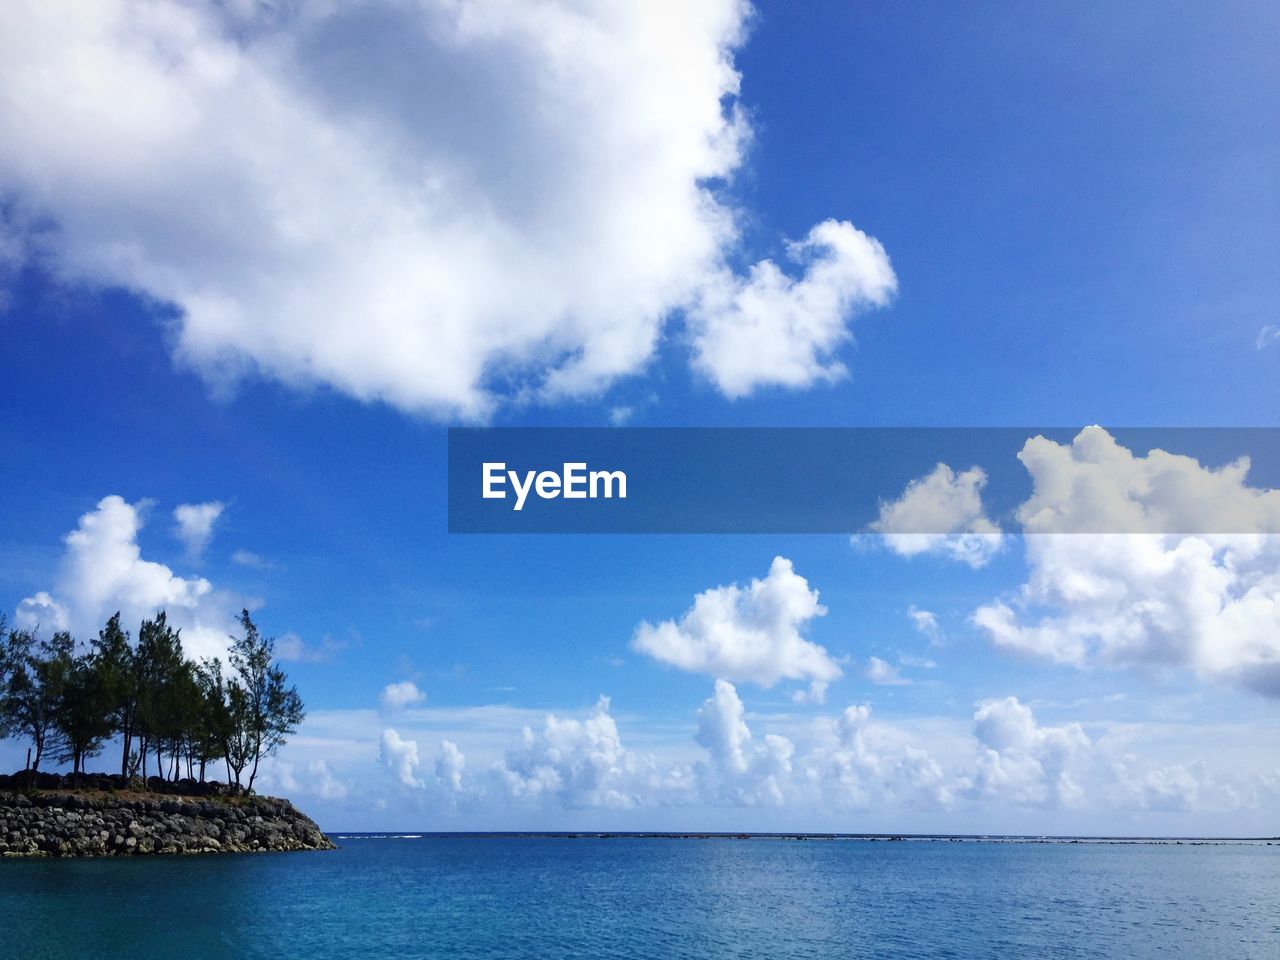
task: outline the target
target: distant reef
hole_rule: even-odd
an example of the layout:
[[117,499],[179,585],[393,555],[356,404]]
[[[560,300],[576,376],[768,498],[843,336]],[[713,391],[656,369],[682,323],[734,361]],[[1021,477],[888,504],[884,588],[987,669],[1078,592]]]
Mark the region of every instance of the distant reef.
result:
[[200,795],[181,795],[182,784],[129,781],[121,777],[40,775],[38,785],[28,774],[0,777],[0,857],[86,857],[323,850],[336,848],[314,823],[287,800],[240,793],[219,785],[187,783],[186,788]]

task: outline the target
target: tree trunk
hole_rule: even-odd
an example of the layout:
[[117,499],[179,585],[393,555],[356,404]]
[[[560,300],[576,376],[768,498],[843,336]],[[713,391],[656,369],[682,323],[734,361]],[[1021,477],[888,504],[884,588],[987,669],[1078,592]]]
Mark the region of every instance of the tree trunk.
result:
[[263,747],[262,741],[259,737],[254,743],[253,760],[252,768],[248,786],[249,792],[252,792],[254,782],[255,782]]

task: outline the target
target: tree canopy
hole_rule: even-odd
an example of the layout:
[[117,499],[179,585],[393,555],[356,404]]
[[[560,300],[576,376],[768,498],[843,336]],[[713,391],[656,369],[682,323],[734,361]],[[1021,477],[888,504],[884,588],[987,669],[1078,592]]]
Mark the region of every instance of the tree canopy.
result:
[[25,739],[30,745],[28,769],[37,771],[46,758],[71,765],[73,773],[85,772],[86,761],[101,754],[112,741],[118,743],[121,774],[146,778],[153,762],[155,777],[205,779],[210,763],[224,762],[229,783],[253,789],[262,759],[273,754],[295,732],[305,715],[303,701],[274,658],[274,639],[262,635],[246,609],[240,615],[240,635],[231,637],[225,672],[221,658],[193,662],[182,649],[181,631],[170,625],[164,610],[139,625],[136,643],[122,625],[119,612],[112,616],[89,644],[80,644],[66,631],[41,640],[37,631],[12,627],[0,615],[0,737]]

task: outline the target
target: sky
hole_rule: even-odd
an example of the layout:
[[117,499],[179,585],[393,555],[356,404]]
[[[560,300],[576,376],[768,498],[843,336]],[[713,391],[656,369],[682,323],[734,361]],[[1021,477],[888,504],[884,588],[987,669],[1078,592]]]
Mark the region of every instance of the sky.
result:
[[[240,607],[251,607],[307,704],[308,720],[264,772],[262,790],[291,796],[329,830],[638,829],[1273,835],[1280,807],[1280,495],[1219,461],[1163,461],[1098,429],[1039,453],[1035,503],[1013,521],[982,500],[985,464],[956,462],[886,496],[878,527],[845,535],[449,535],[446,432],[450,426],[1269,427],[1280,400],[1280,62],[1273,49],[1280,13],[1273,4],[945,4],[557,2],[60,3],[17,1],[0,10],[0,598],[11,621],[91,635],[116,608],[132,623],[164,606],[194,655],[217,655]],[[1139,518],[1124,537],[1070,533],[1084,510]],[[1160,514],[1172,498],[1204,535],[1172,535]],[[1211,536],[1228,506],[1257,536]],[[1109,472],[1099,499],[1072,499],[1096,468]],[[0,766],[21,765],[22,744],[0,744]]]

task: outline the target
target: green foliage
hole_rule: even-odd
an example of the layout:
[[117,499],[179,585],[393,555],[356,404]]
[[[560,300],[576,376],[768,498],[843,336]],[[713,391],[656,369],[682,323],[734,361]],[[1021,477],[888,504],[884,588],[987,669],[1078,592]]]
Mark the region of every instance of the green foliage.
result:
[[152,757],[157,775],[167,778],[204,777],[208,764],[221,760],[226,764],[229,781],[238,784],[248,770],[248,789],[252,790],[262,758],[273,754],[297,728],[305,715],[301,699],[273,658],[274,640],[261,635],[246,609],[241,616],[242,636],[233,637],[226,676],[218,659],[196,663],[185,657],[179,630],[170,626],[163,610],[141,624],[135,645],[121,625],[119,613],[110,618],[88,649],[80,649],[69,633],[61,632],[44,642],[32,631],[7,628],[7,622],[0,616],[0,737],[21,736],[31,741],[33,771],[47,753],[81,773],[86,760],[98,754],[109,739],[119,737],[122,774],[146,776]]
[[83,772],[85,759],[99,754],[104,743],[113,733],[112,711],[94,655],[88,652],[77,653],[75,641],[68,632],[56,633],[49,643],[40,645],[42,656],[36,663],[37,670],[43,671],[42,684],[52,697],[53,707],[51,745],[55,762],[71,762],[73,772]]
[[261,759],[274,753],[300,725],[305,715],[301,699],[294,687],[286,685],[285,673],[273,662],[274,638],[263,638],[246,609],[241,614],[242,637],[233,639],[229,660],[236,675],[231,691],[235,705],[233,716],[240,727],[239,738],[248,745],[246,762],[252,761],[248,786],[251,791]]
[[113,731],[119,735],[121,742],[121,775],[130,773],[129,761],[137,728],[140,690],[134,653],[129,634],[120,627],[120,615],[117,611],[109,620],[93,644],[103,694],[110,706]]
[[51,732],[56,706],[57,693],[56,682],[54,672],[42,656],[43,651],[33,631],[22,629],[10,629],[4,637],[5,688],[3,692],[3,720],[0,724],[8,735],[20,735],[31,740],[33,752],[32,770],[38,770]]

